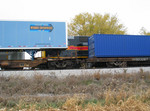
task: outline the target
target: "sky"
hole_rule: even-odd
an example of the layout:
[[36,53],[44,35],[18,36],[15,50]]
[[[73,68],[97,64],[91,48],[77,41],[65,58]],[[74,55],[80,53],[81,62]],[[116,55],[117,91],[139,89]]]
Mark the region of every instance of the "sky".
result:
[[8,20],[35,21],[65,21],[69,23],[70,23],[73,18],[77,15],[81,13],[88,12],[92,14],[97,13],[101,14],[103,15],[107,13],[111,15],[111,16],[116,15],[119,20],[119,23],[123,24],[127,29],[127,33],[133,35],[139,34],[141,28],[143,27],[149,31],[150,31],[150,0],[0,0],[0,20]]

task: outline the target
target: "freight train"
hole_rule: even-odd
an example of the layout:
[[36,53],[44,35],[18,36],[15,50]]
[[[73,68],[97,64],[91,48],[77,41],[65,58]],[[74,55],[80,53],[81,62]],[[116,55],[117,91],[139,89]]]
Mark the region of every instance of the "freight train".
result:
[[[37,69],[35,68],[42,69],[61,69],[84,68],[108,67],[122,67],[142,65],[150,65],[150,49],[149,45],[150,41],[150,36],[138,35],[122,35],[100,34],[95,34],[91,36],[73,36],[67,37],[67,30],[66,26],[67,26],[65,22],[41,22],[19,21],[0,21],[0,65],[1,69],[21,69],[26,68]],[[31,56],[31,60],[22,59],[22,55],[25,51]],[[41,51],[41,57],[35,58],[34,55],[39,51]],[[13,56],[19,54],[19,56]],[[7,57],[2,57],[5,56]]]
[[[142,66],[146,65],[150,65],[150,48],[148,47],[147,47],[150,41],[150,36],[122,35],[118,35],[96,34],[91,37],[87,36],[74,36],[68,37],[68,48],[59,50],[57,49],[49,49],[41,51],[41,57],[37,58],[34,58],[34,60],[17,60],[17,58],[12,60],[11,59],[7,60],[0,60],[1,68],[4,69],[23,69],[24,67],[28,67],[33,69],[37,68],[38,69],[66,69],[83,68],[87,68],[108,67],[119,67],[136,66],[140,65]],[[19,52],[14,52],[17,53]]]

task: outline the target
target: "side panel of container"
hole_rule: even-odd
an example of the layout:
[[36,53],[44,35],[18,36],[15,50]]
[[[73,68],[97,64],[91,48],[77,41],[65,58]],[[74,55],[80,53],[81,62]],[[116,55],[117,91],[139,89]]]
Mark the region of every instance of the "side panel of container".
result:
[[[149,48],[150,40],[150,36],[130,35],[113,35],[95,34],[96,35],[93,35],[94,41],[94,46],[95,46],[93,50],[95,51],[94,56],[91,54],[90,53],[89,57],[121,57],[141,57],[150,56],[150,46]],[[90,50],[89,48],[89,52],[91,52]]]
[[0,21],[0,49],[9,49],[7,50],[16,49],[46,49],[59,48],[57,49],[63,48],[67,48],[67,34],[66,23],[64,22],[38,22],[20,21]]

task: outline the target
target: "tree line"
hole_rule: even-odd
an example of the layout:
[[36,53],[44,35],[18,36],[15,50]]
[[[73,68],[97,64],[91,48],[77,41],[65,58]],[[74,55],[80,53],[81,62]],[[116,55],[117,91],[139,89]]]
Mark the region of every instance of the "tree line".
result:
[[[94,13],[93,15],[89,13],[81,13],[77,15],[76,15],[68,25],[68,35],[73,36],[90,36],[94,34],[127,34],[127,29],[123,24],[119,23],[119,21],[117,17],[115,15],[111,16],[109,15],[111,14],[108,14],[102,15],[98,13]],[[150,35],[150,32],[146,31],[146,29],[145,28],[141,28],[140,33],[140,34],[145,35]]]

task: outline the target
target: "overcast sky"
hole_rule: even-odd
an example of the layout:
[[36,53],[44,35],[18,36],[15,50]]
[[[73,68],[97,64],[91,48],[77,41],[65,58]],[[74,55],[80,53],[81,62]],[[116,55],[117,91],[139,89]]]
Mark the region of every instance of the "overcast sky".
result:
[[139,34],[140,28],[145,27],[149,32],[150,30],[150,0],[0,0],[0,20],[18,20],[39,21],[65,21],[70,22],[72,18],[76,15],[80,13],[87,12],[92,13],[90,14],[97,13],[104,14],[108,13],[111,15],[116,15],[120,22],[121,23],[127,28],[128,34]]

